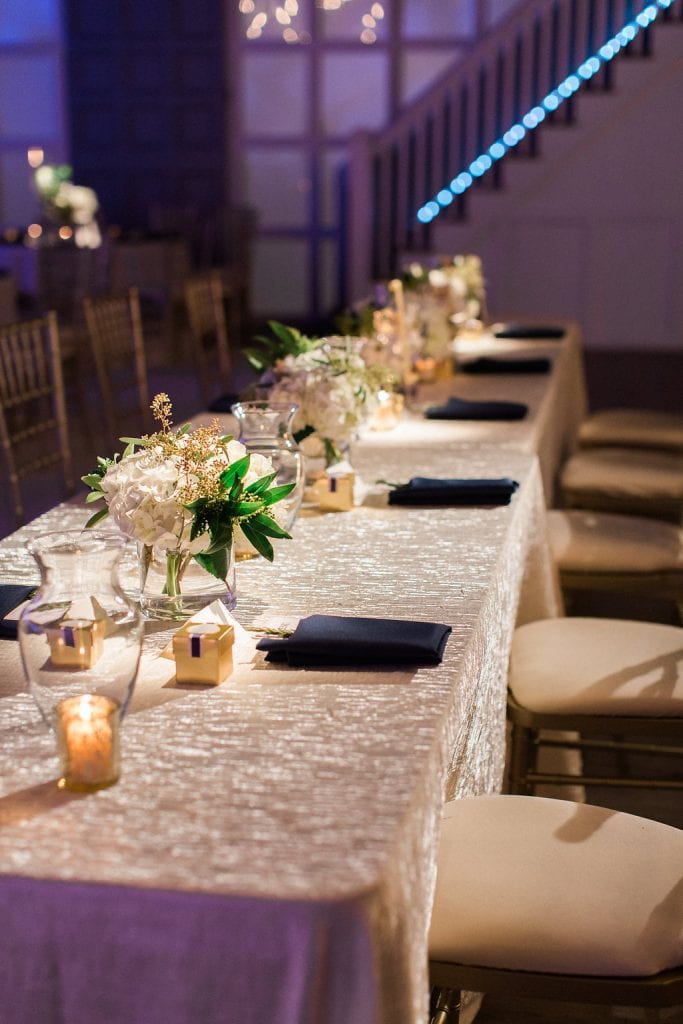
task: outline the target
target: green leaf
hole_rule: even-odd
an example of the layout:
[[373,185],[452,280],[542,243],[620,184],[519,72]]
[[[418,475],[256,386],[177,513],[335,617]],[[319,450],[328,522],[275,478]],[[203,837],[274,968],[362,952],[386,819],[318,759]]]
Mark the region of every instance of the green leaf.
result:
[[235,481],[243,479],[248,470],[250,462],[250,455],[248,454],[231,464],[220,476],[221,483],[229,490]]
[[140,446],[144,445],[144,440],[140,438],[130,437],[119,437],[119,441],[120,441],[129,445]]
[[295,483],[291,483],[272,488],[272,489],[263,495],[263,500],[265,505],[271,505],[279,501],[290,493],[296,485]]
[[248,521],[250,525],[256,527],[262,533],[272,537],[283,539],[291,539],[291,535],[283,528],[270,516],[264,513],[260,513],[255,516],[250,518]]
[[92,491],[86,495],[85,502],[88,504],[104,499],[104,494],[100,491]]
[[272,562],[274,558],[274,551],[271,543],[265,536],[256,529],[252,528],[248,519],[239,524],[246,538],[252,545],[263,557]]
[[217,578],[223,580],[226,578],[228,570],[228,551],[226,547],[222,547],[213,552],[202,552],[194,556],[195,560],[206,570]]
[[261,493],[267,489],[273,481],[277,475],[277,471],[274,472],[257,480],[252,483],[245,489],[245,493],[257,495]]
[[91,488],[100,491],[101,489],[101,484],[102,476],[98,473],[94,472],[81,477],[81,481]]
[[263,499],[256,501],[244,501],[236,503],[233,507],[233,513],[238,516],[249,516],[258,512],[266,506],[267,502]]
[[86,530],[94,526],[109,514],[109,510],[107,506],[97,512],[89,519],[85,525]]

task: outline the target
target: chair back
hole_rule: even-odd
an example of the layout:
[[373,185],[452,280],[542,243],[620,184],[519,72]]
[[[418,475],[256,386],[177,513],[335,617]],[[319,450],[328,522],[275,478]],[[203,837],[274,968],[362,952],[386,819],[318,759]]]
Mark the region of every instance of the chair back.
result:
[[219,391],[230,387],[231,367],[231,357],[224,303],[224,288],[220,270],[214,270],[188,278],[185,284],[185,298],[192,343],[192,353],[198,362],[203,400],[208,405]]
[[101,395],[108,434],[113,441],[122,429],[128,434],[134,429],[147,428],[151,423],[147,369],[138,290],[132,287],[126,295],[118,297],[86,298],[84,302],[85,317]]
[[18,525],[25,521],[25,511],[21,485],[22,480],[37,476],[50,467],[60,464],[66,492],[73,493],[74,486],[68,437],[57,316],[52,311],[44,317],[0,326],[0,440],[8,472],[15,517]]

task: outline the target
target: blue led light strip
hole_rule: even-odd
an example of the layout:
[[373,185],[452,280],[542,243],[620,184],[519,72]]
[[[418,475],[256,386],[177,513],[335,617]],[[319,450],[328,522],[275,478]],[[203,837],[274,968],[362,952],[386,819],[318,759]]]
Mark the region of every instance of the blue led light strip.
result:
[[473,160],[467,169],[462,171],[430,201],[420,208],[416,216],[421,223],[428,224],[446,207],[452,203],[455,196],[462,195],[473,185],[475,180],[486,174],[498,160],[521,142],[528,132],[534,131],[543,121],[548,113],[555,111],[581,87],[582,83],[592,78],[600,69],[601,65],[609,62],[644,29],[657,19],[662,10],[670,7],[674,0],[654,0],[610,39],[605,42],[596,53],[587,59],[543,99],[540,104],[532,108],[485,151]]

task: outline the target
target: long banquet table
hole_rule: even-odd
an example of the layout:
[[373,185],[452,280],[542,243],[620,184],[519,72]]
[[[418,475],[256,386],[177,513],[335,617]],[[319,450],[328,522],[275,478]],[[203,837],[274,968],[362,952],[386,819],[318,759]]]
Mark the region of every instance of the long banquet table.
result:
[[[398,671],[296,670],[265,663],[249,637],[240,645],[237,669],[227,682],[211,691],[177,687],[171,661],[159,656],[171,634],[159,623],[148,623],[142,666],[123,736],[123,774],[117,786],[83,796],[57,790],[55,746],[24,687],[17,643],[0,640],[0,915],[0,1020],[7,1024],[247,1024],[425,1024],[427,1010],[426,940],[442,801],[501,788],[504,764],[506,663],[515,621],[559,614],[556,581],[545,537],[543,480],[534,446],[549,395],[561,394],[570,338],[556,344],[553,374],[541,380],[498,378],[487,387],[529,397],[530,414],[514,442],[508,424],[481,424],[485,439],[468,432],[468,425],[409,419],[395,433],[372,435],[353,447],[353,464],[367,482],[421,475],[513,476],[521,485],[510,506],[493,508],[387,508],[377,497],[350,513],[301,516],[291,541],[279,544],[274,565],[257,560],[238,566],[238,620],[248,626],[319,612],[426,619],[453,626],[441,666]],[[16,581],[35,579],[35,567],[21,545],[36,532],[84,523],[84,507],[65,504],[0,542],[0,579]],[[573,426],[556,402],[552,435],[569,444]]]

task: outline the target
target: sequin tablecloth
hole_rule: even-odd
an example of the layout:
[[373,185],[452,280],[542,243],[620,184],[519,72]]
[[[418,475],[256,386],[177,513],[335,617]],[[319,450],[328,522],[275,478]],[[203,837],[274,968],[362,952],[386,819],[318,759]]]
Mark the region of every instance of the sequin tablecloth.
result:
[[[529,401],[531,413],[525,424],[468,425],[421,421],[416,415],[392,434],[370,436],[354,449],[354,464],[366,482],[414,475],[515,477],[521,485],[508,508],[388,508],[378,492],[351,513],[301,515],[292,541],[279,543],[275,565],[256,560],[238,566],[238,618],[245,626],[318,612],[416,618],[453,626],[441,666],[412,671],[299,671],[268,665],[249,642],[242,647],[236,672],[224,685],[206,692],[177,687],[171,662],[160,656],[171,634],[150,622],[135,697],[123,731],[123,775],[118,785],[95,794],[77,795],[57,790],[55,746],[24,687],[17,643],[0,640],[0,1018],[3,1024],[422,1024],[427,1014],[426,936],[434,881],[438,825],[444,799],[500,789],[504,761],[506,662],[515,621],[558,614],[558,595],[545,534],[543,474],[547,488],[559,447],[570,442],[573,429],[564,366],[571,364],[571,343],[553,347],[554,373],[542,379],[471,381],[470,390]],[[22,544],[36,533],[83,524],[88,513],[78,505],[60,506],[0,543],[0,580],[34,581],[36,569]]]

